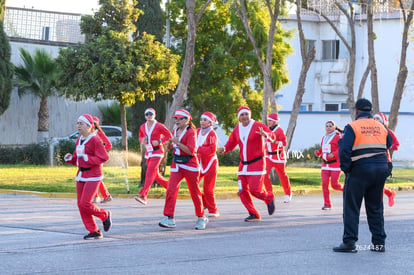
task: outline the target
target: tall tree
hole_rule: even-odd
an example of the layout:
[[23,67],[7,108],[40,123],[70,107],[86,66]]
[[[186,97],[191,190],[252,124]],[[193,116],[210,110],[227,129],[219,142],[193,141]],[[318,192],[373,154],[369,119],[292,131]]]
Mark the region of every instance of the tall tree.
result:
[[[249,78],[257,77],[260,73],[250,44],[240,21],[233,11],[231,3],[215,0],[211,3],[214,8],[205,11],[197,27],[197,34],[194,55],[194,67],[188,87],[188,94],[183,104],[190,109],[196,124],[201,114],[207,110],[213,112],[219,118],[219,122],[224,129],[233,128],[237,120],[234,114],[239,106],[247,104],[252,98],[251,93],[258,93],[251,88],[248,82]],[[182,37],[185,42],[187,27],[187,21],[173,16],[182,14],[174,9],[172,13],[171,26],[171,34],[176,40]],[[171,48],[184,57],[186,48],[184,43],[173,43]],[[181,11],[186,6],[182,3],[180,7]],[[177,1],[173,7],[177,9]]]
[[176,109],[179,109],[182,105],[187,94],[188,86],[191,78],[191,74],[193,70],[194,66],[194,52],[196,40],[197,30],[197,26],[202,16],[205,11],[211,4],[212,0],[206,0],[196,12],[196,4],[202,1],[190,0],[186,0],[185,5],[186,17],[188,25],[187,37],[186,42],[186,49],[184,57],[183,64],[179,81],[178,86],[173,96],[173,100],[171,105],[167,113],[165,126],[166,125],[168,129],[172,129],[173,125],[172,117]]
[[11,62],[11,51],[9,41],[3,27],[3,19],[5,8],[5,1],[1,0],[0,5],[0,60],[2,60],[0,63],[0,115],[4,113],[7,109],[10,102],[10,98],[13,86],[12,84],[13,74],[13,66]]
[[15,67],[15,81],[18,91],[19,97],[27,93],[32,93],[41,100],[38,115],[38,141],[40,142],[49,138],[49,113],[47,103],[48,97],[59,94],[56,88],[56,83],[58,75],[58,69],[55,61],[45,50],[35,49],[33,56],[22,47],[19,52],[23,62],[23,64]]
[[[284,41],[284,38],[291,37],[290,33],[283,30],[278,19],[281,12],[281,0],[268,0],[264,1],[264,8],[268,13],[257,13],[262,9],[261,2],[240,0],[234,0],[234,4],[237,12],[243,24],[248,37],[254,49],[254,53],[257,59],[262,75],[264,88],[262,108],[262,121],[266,122],[269,109],[269,101],[270,103],[272,112],[277,112],[278,110],[276,102],[275,93],[282,85],[288,82],[288,75],[285,67],[287,55],[291,53],[292,50],[289,44]],[[266,26],[267,34],[259,33],[254,32],[261,26]],[[257,25],[259,17],[268,19]]]
[[100,0],[100,10],[92,16],[82,16],[81,28],[88,38],[87,43],[69,47],[61,51],[58,60],[62,72],[60,86],[65,87],[66,95],[78,100],[92,98],[96,100],[115,99],[120,103],[121,111],[121,125],[123,133],[122,145],[127,151],[127,127],[125,106],[133,104],[136,100],[153,99],[157,93],[165,94],[175,87],[178,81],[176,66],[179,57],[174,55],[162,44],[156,41],[154,36],[144,33],[132,42],[129,35],[136,30],[133,22],[136,22],[140,11],[135,8],[137,2],[126,0]]
[[408,73],[407,66],[407,49],[409,44],[408,37],[409,31],[413,21],[414,5],[414,1],[412,0],[410,4],[408,10],[406,5],[403,4],[407,3],[400,0],[398,2],[403,18],[404,25],[402,34],[401,43],[401,50],[399,64],[399,69],[397,79],[395,86],[394,94],[390,111],[389,118],[389,125],[390,129],[395,130],[397,126],[398,120],[398,115],[406,81]]
[[296,0],[296,18],[298,27],[298,31],[300,46],[300,50],[302,62],[301,71],[299,77],[297,89],[295,98],[286,134],[287,140],[287,149],[291,148],[290,147],[293,136],[296,126],[297,119],[299,114],[300,107],[302,103],[302,99],[305,92],[305,84],[308,72],[310,68],[311,64],[315,57],[315,50],[314,46],[309,46],[306,39],[303,31],[302,22],[301,12],[302,2],[301,0]]
[[139,0],[137,6],[135,7],[139,9],[144,13],[138,17],[138,21],[133,23],[136,27],[136,31],[133,37],[138,37],[145,32],[154,35],[159,42],[163,42],[164,26],[165,18],[163,12],[161,8],[161,0]]

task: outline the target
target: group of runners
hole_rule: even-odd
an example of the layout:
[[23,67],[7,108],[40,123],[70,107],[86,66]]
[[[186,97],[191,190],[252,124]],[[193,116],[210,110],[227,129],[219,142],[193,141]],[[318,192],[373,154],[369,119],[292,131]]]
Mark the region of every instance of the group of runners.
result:
[[[293,197],[289,179],[285,169],[286,163],[285,151],[286,141],[285,133],[279,125],[279,117],[277,113],[270,113],[267,118],[267,125],[252,119],[250,109],[243,105],[236,111],[239,122],[234,128],[225,145],[218,149],[218,137],[214,130],[217,119],[212,112],[204,112],[200,118],[200,128],[196,128],[192,121],[192,116],[187,110],[179,109],[174,113],[175,125],[172,133],[161,123],[156,120],[156,111],[151,107],[144,111],[146,122],[139,128],[139,140],[145,147],[145,157],[147,165],[144,185],[134,199],[145,206],[148,202],[148,195],[151,185],[155,181],[166,189],[166,195],[163,213],[165,217],[159,222],[159,226],[166,228],[176,228],[175,208],[181,181],[185,178],[193,203],[197,220],[195,226],[196,231],[205,229],[209,218],[216,218],[220,216],[214,193],[218,169],[217,152],[224,155],[239,146],[240,160],[238,171],[238,191],[240,199],[248,213],[245,222],[261,221],[261,215],[254,205],[252,196],[266,203],[269,216],[275,213],[275,199],[269,174],[273,167],[277,173],[285,194],[283,202],[288,204]],[[89,232],[83,239],[99,239],[104,236],[93,218],[98,217],[103,223],[103,231],[109,231],[112,225],[111,212],[93,203],[100,192],[103,198],[101,202],[105,203],[113,200],[103,182],[102,164],[108,160],[107,150],[111,149],[112,145],[99,126],[99,119],[88,114],[78,117],[77,126],[80,136],[76,142],[76,151],[65,155],[65,161],[78,167],[76,182],[78,208],[85,227]],[[332,120],[326,123],[326,134],[322,139],[321,148],[314,153],[321,157],[323,162],[321,172],[323,196],[324,200],[323,210],[331,209],[332,205],[329,196],[329,182],[334,189],[342,190],[343,186],[339,182],[340,170],[338,152],[338,143],[341,131]],[[159,167],[166,150],[172,150],[173,156],[168,180],[160,174]],[[385,115],[381,113],[375,115],[385,126],[387,121]],[[390,190],[385,192],[390,198],[391,207],[396,193]],[[390,150],[397,150],[399,145],[395,137],[395,147]]]

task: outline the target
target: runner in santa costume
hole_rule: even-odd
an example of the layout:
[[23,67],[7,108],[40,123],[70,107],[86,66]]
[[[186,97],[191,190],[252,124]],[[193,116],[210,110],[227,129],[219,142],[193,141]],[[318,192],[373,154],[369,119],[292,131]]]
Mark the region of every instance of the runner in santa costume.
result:
[[[101,128],[99,124],[99,118],[95,116],[93,117],[95,132],[97,136],[101,141],[104,146],[105,150],[109,151],[112,147],[112,145],[110,141],[107,137],[103,130]],[[102,180],[99,186],[99,188],[95,197],[97,203],[97,198],[99,198],[99,192],[100,192],[103,198],[100,203],[106,203],[112,201],[112,197],[109,192]]]
[[275,210],[274,195],[271,191],[267,191],[263,190],[263,182],[266,171],[266,163],[265,158],[266,150],[265,145],[267,137],[273,140],[273,134],[267,126],[262,123],[255,121],[251,118],[251,111],[248,107],[242,106],[237,110],[237,115],[240,122],[234,129],[230,135],[228,140],[224,147],[219,148],[219,153],[223,154],[232,151],[238,144],[240,151],[240,161],[238,173],[238,181],[239,195],[242,202],[250,215],[245,219],[246,222],[261,221],[260,213],[255,208],[251,195],[265,202],[268,208],[269,215],[273,214]]
[[216,153],[218,141],[218,137],[213,128],[213,123],[217,123],[215,116],[210,112],[205,112],[201,115],[200,122],[201,129],[200,127],[197,131],[197,154],[200,165],[201,172],[200,175],[200,184],[203,179],[203,206],[208,209],[208,217],[219,217],[219,214],[215,200],[214,188],[215,187],[218,169],[218,161]]
[[164,211],[164,216],[166,216],[159,224],[159,226],[169,228],[176,228],[174,217],[177,196],[182,179],[186,179],[187,184],[195,209],[195,213],[198,218],[195,229],[200,230],[205,229],[208,220],[204,215],[204,210],[201,192],[199,188],[199,183],[200,169],[197,156],[196,135],[196,130],[189,112],[183,109],[177,109],[174,116],[176,128],[173,131],[173,136],[170,140],[171,144],[170,148],[173,148],[173,160],[170,169],[170,176],[167,189]]
[[315,153],[316,156],[321,157],[323,162],[321,170],[322,187],[324,200],[324,205],[321,210],[328,210],[332,208],[332,205],[330,200],[329,185],[329,180],[333,189],[343,191],[343,186],[339,182],[340,172],[341,174],[338,152],[338,142],[340,138],[340,133],[335,130],[343,131],[336,126],[334,121],[331,120],[326,122],[325,126],[326,132],[325,136],[322,138],[321,145],[320,149],[316,150]]
[[168,129],[161,123],[155,120],[156,113],[153,108],[147,108],[144,113],[147,121],[139,128],[139,140],[146,147],[145,156],[147,164],[144,187],[140,190],[139,195],[133,197],[145,206],[147,203],[147,197],[150,188],[154,180],[167,189],[168,181],[159,172],[159,167],[164,154],[164,143],[169,141],[172,135]]
[[[388,128],[388,120],[384,113],[378,112],[380,113],[375,114],[373,118],[378,121],[382,123],[387,128],[389,132],[392,137],[393,143],[392,141],[392,146],[387,151],[387,156],[390,169],[392,170],[392,161],[391,157],[390,150],[395,151],[399,149],[400,144],[394,132]],[[388,199],[388,203],[391,208],[394,205],[395,201],[396,191],[384,187],[384,194],[387,195]]]
[[109,231],[111,224],[111,211],[97,207],[92,202],[93,198],[97,191],[100,183],[103,179],[102,168],[102,164],[108,160],[108,155],[101,141],[94,132],[93,123],[93,118],[88,113],[80,116],[77,122],[77,127],[78,131],[81,135],[76,142],[76,149],[73,154],[67,153],[64,158],[65,162],[77,166],[78,170],[76,177],[77,202],[81,217],[85,227],[90,233],[84,236],[84,239],[99,239],[103,237],[102,233],[95,222],[94,216],[99,218],[103,223],[103,227],[104,231]]
[[271,181],[269,175],[273,166],[278,175],[285,194],[284,203],[288,203],[291,201],[292,195],[290,183],[289,178],[285,170],[286,162],[284,148],[287,143],[285,134],[283,130],[279,125],[279,118],[277,113],[270,113],[267,118],[267,124],[269,128],[274,134],[274,138],[275,140],[271,142],[269,141],[266,142],[266,149],[267,153],[266,160],[266,168],[267,172],[264,178],[264,184],[267,191],[272,191],[272,186]]

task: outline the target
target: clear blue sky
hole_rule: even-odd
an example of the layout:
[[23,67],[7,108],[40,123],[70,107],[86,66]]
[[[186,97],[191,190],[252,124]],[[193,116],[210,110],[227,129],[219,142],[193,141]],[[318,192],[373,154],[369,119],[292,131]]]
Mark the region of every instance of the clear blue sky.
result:
[[92,14],[92,9],[97,10],[98,6],[98,0],[6,0],[6,6],[13,7],[19,7],[23,8],[23,7],[31,9],[31,8],[36,9],[43,10],[64,12],[75,13],[88,14]]

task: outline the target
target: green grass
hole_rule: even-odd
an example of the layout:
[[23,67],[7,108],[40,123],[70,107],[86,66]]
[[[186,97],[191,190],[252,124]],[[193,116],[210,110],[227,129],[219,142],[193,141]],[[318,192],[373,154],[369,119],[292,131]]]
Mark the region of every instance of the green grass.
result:
[[[72,166],[60,166],[56,167],[40,166],[16,165],[0,165],[0,189],[64,193],[75,193],[76,186],[75,181],[76,167]],[[139,191],[138,185],[140,181],[140,176],[141,168],[138,166],[130,166],[126,171],[119,167],[104,167],[104,181],[111,194],[127,194],[127,187],[125,179],[127,175],[129,185],[130,193],[135,194]],[[293,190],[320,190],[320,168],[288,167],[287,170]],[[237,167],[220,167],[216,185],[216,192],[237,192]],[[387,181],[387,186],[393,188],[404,186],[414,186],[414,169],[394,169],[392,179]],[[164,195],[166,190],[162,187],[156,187],[151,189],[150,194],[155,197]],[[188,194],[187,185],[183,182],[180,189],[180,194]],[[276,184],[274,192],[281,192],[280,184]],[[169,168],[167,168],[166,178],[169,176]],[[340,181],[343,182],[344,176],[342,173]]]

